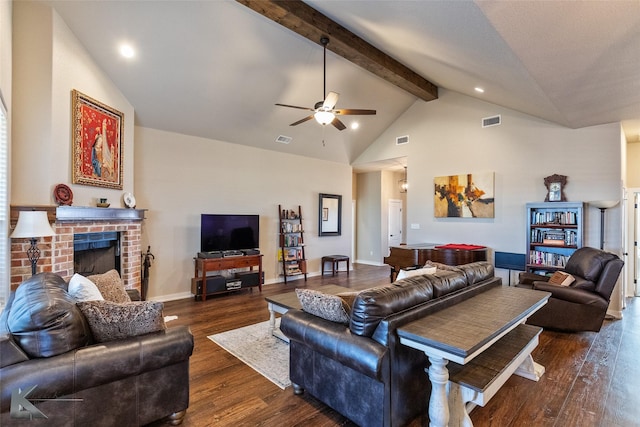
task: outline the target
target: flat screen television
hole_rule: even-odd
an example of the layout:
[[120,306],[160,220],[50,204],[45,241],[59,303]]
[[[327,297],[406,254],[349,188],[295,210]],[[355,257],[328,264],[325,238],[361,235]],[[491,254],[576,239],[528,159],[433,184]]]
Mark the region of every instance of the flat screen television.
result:
[[259,215],[208,214],[201,214],[201,252],[257,249],[259,247]]

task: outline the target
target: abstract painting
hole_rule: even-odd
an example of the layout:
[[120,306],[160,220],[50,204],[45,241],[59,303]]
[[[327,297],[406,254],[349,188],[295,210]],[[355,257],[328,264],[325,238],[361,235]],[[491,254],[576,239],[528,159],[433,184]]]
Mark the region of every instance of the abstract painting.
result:
[[455,217],[464,218],[494,218],[494,172],[489,173],[471,174],[434,177],[434,217],[439,218]]

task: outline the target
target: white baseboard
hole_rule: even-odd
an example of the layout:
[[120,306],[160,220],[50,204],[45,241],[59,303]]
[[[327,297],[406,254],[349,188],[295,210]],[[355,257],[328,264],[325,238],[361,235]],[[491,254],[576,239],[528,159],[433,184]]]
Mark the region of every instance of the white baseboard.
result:
[[617,320],[621,320],[623,318],[623,314],[621,310],[607,310],[606,316],[605,318],[613,319]]
[[[190,292],[181,292],[172,294],[159,296],[155,296],[148,299],[155,301],[164,302],[196,297]],[[267,286],[273,284],[284,283],[284,277],[276,277],[278,278],[266,280],[263,286]],[[313,277],[322,275],[320,271],[313,272],[307,273],[307,277]],[[297,281],[302,275],[294,277]],[[341,272],[345,272],[345,270],[338,270]],[[351,266],[350,271],[354,269]],[[325,276],[327,276],[326,271],[325,272]],[[374,265],[379,265],[377,264],[371,264]]]
[[156,296],[149,298],[149,300],[161,302],[164,302],[177,300],[189,298],[193,298],[195,296],[190,292],[183,292],[179,293],[176,293],[167,295],[157,296]]
[[386,264],[378,262],[365,260],[356,260],[355,263],[368,265],[377,266],[385,266]]

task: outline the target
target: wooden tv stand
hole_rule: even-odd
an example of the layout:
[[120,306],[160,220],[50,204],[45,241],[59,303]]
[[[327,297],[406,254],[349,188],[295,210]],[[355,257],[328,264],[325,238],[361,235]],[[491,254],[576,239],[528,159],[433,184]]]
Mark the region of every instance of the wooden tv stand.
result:
[[[216,258],[194,258],[195,262],[195,268],[194,277],[196,281],[201,279],[201,297],[202,301],[206,301],[207,289],[207,272],[212,271],[218,271],[239,268],[249,268],[252,272],[254,267],[258,266],[258,284],[259,290],[262,290],[263,275],[262,274],[262,254],[255,255],[236,256]],[[219,292],[230,292],[237,289],[221,291]]]

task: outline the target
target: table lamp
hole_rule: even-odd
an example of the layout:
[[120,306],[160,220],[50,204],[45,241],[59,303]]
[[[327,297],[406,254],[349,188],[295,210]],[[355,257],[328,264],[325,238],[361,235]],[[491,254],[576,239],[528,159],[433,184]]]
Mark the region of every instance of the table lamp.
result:
[[612,201],[594,201],[588,202],[588,204],[597,208],[601,210],[601,219],[600,242],[600,249],[603,250],[604,244],[605,217],[605,213],[606,209],[611,208],[618,205],[619,201],[614,200]]
[[31,263],[32,275],[36,275],[36,269],[37,263],[40,257],[40,251],[37,246],[37,238],[56,235],[49,222],[46,211],[20,211],[17,224],[13,232],[10,237],[13,239],[18,238],[27,238],[31,240],[31,245],[27,252],[27,256]]

